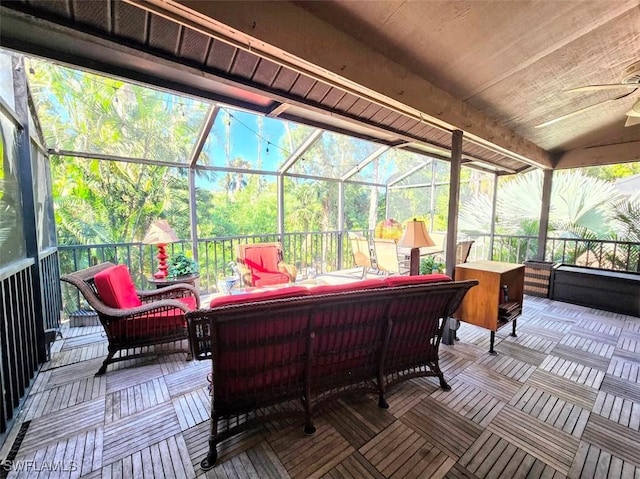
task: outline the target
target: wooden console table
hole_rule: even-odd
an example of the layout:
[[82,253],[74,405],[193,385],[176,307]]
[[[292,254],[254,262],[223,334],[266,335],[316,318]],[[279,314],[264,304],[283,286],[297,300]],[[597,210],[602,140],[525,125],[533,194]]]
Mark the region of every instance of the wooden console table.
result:
[[[495,331],[510,321],[513,325],[512,336],[516,336],[516,326],[517,316],[521,315],[524,286],[524,265],[492,261],[476,261],[457,265],[455,269],[455,280],[462,280],[475,279],[479,281],[479,285],[469,290],[454,316],[464,322],[485,328],[490,330],[490,353],[494,354]],[[508,301],[504,302],[503,289],[507,285]]]

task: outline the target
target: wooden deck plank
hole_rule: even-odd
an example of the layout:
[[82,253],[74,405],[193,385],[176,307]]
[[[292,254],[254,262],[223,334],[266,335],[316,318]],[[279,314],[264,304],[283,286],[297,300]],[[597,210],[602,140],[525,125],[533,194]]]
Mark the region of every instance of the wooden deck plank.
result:
[[150,444],[155,444],[181,432],[179,424],[172,404],[168,402],[159,405],[155,408],[130,415],[105,425],[104,442],[104,452],[103,461],[107,465],[146,447]]
[[422,435],[432,444],[453,457],[460,457],[481,433],[482,429],[472,421],[456,413],[432,398],[427,398],[411,411],[403,416],[400,420]]
[[[124,361],[109,367],[106,376],[93,377],[103,360],[104,342],[101,327],[65,328],[65,338],[56,340],[51,360],[36,377],[16,424],[31,420],[15,460],[51,461],[63,464],[77,463],[78,468],[61,477],[115,477],[280,478],[317,477],[362,479],[391,477],[508,478],[639,478],[640,469],[640,318],[608,313],[540,298],[525,298],[524,314],[518,319],[518,338],[509,337],[510,328],[502,328],[497,335],[498,356],[487,355],[489,332],[464,323],[453,346],[441,345],[440,364],[452,389],[444,392],[435,378],[417,378],[398,385],[387,394],[389,410],[378,409],[375,396],[345,397],[315,415],[317,431],[313,437],[303,436],[301,419],[294,418],[271,422],[228,439],[218,445],[218,465],[205,474],[198,465],[208,450],[210,398],[206,386],[211,362],[186,362],[184,353]],[[11,472],[8,477],[59,477],[51,472]],[[5,457],[16,434],[11,434],[0,456]]]
[[207,388],[204,387],[187,393],[172,400],[181,428],[184,431],[200,423],[208,420],[210,416],[210,406],[211,400]]
[[618,457],[640,468],[640,432],[632,430],[598,415],[594,415],[586,425],[582,440],[591,444],[595,445],[617,457]]
[[512,407],[507,405],[487,428],[491,432],[516,445],[526,452],[550,465],[563,474],[567,475],[580,440],[555,428]]
[[511,379],[490,369],[484,368],[472,363],[464,372],[457,375],[456,379],[471,385],[504,402],[508,402],[517,392],[521,388],[521,384],[518,380]]
[[600,389],[602,392],[609,393],[622,398],[627,399],[640,404],[640,388],[638,382],[633,382],[608,375],[606,375],[603,380]]

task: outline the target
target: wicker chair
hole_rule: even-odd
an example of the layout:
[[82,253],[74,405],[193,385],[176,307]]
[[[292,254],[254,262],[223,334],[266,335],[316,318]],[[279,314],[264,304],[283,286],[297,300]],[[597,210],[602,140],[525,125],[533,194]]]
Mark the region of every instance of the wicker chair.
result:
[[[152,356],[183,351],[190,357],[185,313],[200,307],[200,299],[196,288],[187,284],[176,284],[152,291],[137,291],[125,266],[106,262],[61,277],[61,280],[73,285],[80,291],[91,307],[95,310],[107,336],[108,342],[108,355],[95,376],[104,374],[108,365],[114,362],[145,356]],[[166,343],[179,343],[180,347],[160,350],[151,346]],[[104,286],[104,281],[112,283],[108,286]],[[113,290],[120,290],[116,295]],[[119,293],[121,298],[114,298]]]
[[236,245],[236,256],[237,266],[241,276],[242,281],[245,286],[255,286],[260,287],[281,284],[285,284],[294,281],[297,273],[295,267],[284,262],[283,259],[282,244],[278,242],[272,242],[270,243],[240,244]]

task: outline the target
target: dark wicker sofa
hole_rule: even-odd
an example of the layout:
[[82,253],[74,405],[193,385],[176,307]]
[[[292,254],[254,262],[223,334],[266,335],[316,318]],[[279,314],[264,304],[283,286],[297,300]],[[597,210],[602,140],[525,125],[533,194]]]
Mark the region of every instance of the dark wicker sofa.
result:
[[305,434],[314,434],[313,417],[320,407],[329,405],[336,396],[349,392],[359,391],[377,394],[379,407],[388,408],[385,395],[388,388],[405,379],[421,376],[436,376],[444,390],[449,389],[438,363],[438,349],[445,320],[458,306],[466,293],[478,281],[454,281],[445,275],[399,276],[360,281],[341,286],[288,287],[269,291],[214,298],[209,308],[186,313],[193,356],[199,360],[212,359],[211,390],[212,400],[209,451],[201,466],[206,470],[214,466],[217,459],[217,444],[236,433],[271,419],[303,417]]

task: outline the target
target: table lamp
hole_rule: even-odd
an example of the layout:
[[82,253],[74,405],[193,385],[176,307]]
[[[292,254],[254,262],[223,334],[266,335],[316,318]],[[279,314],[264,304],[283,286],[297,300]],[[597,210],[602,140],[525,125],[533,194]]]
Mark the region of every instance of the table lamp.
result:
[[168,257],[166,253],[166,245],[179,240],[176,234],[166,220],[154,220],[150,225],[142,241],[143,244],[155,244],[158,248],[158,271],[153,276],[158,279],[163,279],[167,277],[168,273],[168,267],[166,261]]
[[399,243],[401,247],[411,248],[410,257],[410,275],[418,275],[420,272],[420,247],[426,247],[435,246],[435,243],[426,231],[425,222],[414,219],[408,222]]

